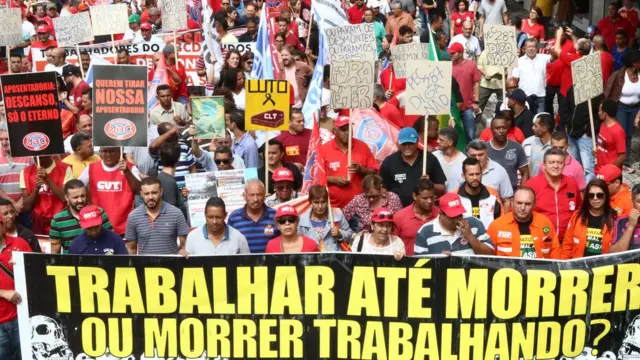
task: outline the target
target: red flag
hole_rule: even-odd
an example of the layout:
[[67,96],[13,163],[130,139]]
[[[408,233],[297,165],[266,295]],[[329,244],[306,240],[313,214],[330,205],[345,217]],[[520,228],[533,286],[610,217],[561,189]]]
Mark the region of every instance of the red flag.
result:
[[319,124],[317,120],[317,113],[313,113],[313,128],[311,133],[307,159],[305,169],[304,179],[301,191],[305,195],[311,186],[318,184],[323,186],[327,186],[327,183],[325,170],[324,157],[319,157],[318,152],[319,148],[322,143]]

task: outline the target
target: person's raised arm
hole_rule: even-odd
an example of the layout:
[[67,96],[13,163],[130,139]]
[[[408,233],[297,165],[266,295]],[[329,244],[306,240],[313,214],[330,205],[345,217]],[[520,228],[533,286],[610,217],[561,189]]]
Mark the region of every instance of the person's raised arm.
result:
[[632,209],[629,215],[628,219],[627,226],[623,233],[620,237],[615,243],[610,246],[609,252],[614,253],[628,251],[629,249],[635,228],[638,222],[638,218],[640,217],[640,210]]
[[179,128],[175,126],[174,126],[165,133],[161,135],[157,138],[153,140],[149,146],[149,152],[152,153],[157,153],[159,150],[162,144],[164,143],[175,134],[177,134],[179,130]]

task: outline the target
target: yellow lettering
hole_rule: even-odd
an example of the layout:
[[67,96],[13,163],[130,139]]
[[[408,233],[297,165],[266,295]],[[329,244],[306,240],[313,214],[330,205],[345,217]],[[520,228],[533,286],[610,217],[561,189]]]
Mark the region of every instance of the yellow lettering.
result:
[[[335,275],[333,271],[330,267],[322,266],[307,266],[305,269],[305,284],[304,288],[305,296],[305,315],[332,315],[336,312],[334,306],[335,298],[332,288],[335,286]],[[321,301],[321,311],[319,304]]]
[[195,313],[204,314],[212,314],[212,305],[206,280],[203,268],[187,268],[189,267],[183,269],[181,285],[179,312],[183,314],[191,314]]
[[[79,291],[81,310],[82,313],[110,313],[111,311],[110,297],[107,288],[109,284],[109,277],[104,269],[96,267],[78,267],[78,273]],[[97,310],[96,307],[96,301],[97,303]]]
[[[178,336],[177,327],[177,319],[173,318],[160,319],[156,318],[144,318],[145,349],[144,354],[146,358],[154,358],[159,357],[163,358],[170,357],[178,357],[178,345],[177,340]],[[162,327],[160,327],[160,322],[162,322]]]
[[105,353],[107,337],[106,327],[103,321],[96,317],[88,317],[82,323],[82,346],[84,351],[88,356],[93,357],[101,356]]
[[46,266],[47,276],[54,276],[55,281],[56,295],[57,311],[61,313],[67,313],[71,312],[70,276],[76,276],[76,268],[72,266]]
[[416,341],[414,359],[418,360],[421,359],[440,359],[438,348],[439,348],[438,339],[436,328],[434,323],[419,323]]
[[131,267],[124,268],[120,267],[115,269],[115,274],[114,278],[118,280],[114,282],[113,298],[118,300],[113,303],[113,313],[122,314],[130,312],[131,313],[144,314],[145,310],[136,269]]
[[[304,329],[303,325],[299,320],[287,319],[281,319],[279,323],[280,336],[278,340],[279,344],[280,358],[303,358],[304,346],[301,338],[304,333]],[[291,349],[293,347],[293,354],[292,356]]]
[[[554,315],[555,300],[555,296],[553,293],[557,282],[556,275],[552,272],[545,270],[527,270],[527,288],[526,292],[527,296],[526,307],[526,317],[534,318],[543,317],[550,317]],[[542,305],[542,315],[540,315],[540,308]]]
[[351,286],[348,302],[347,315],[354,316],[361,316],[380,317],[380,307],[378,301],[377,286],[373,267],[368,267],[356,266],[353,270]]
[[382,322],[378,321],[368,321],[366,324],[364,340],[363,341],[363,352],[361,358],[364,359],[370,359],[387,360],[387,353],[385,335]]
[[563,329],[562,353],[565,357],[574,358],[581,354],[585,346],[586,334],[586,325],[584,321],[580,319],[572,319],[566,323]]
[[[589,284],[589,274],[583,270],[560,270],[560,276],[561,280],[560,285],[560,294],[558,316],[585,315],[587,310],[587,292],[586,290]],[[572,305],[575,304],[575,311],[572,311]]]
[[285,314],[285,308],[288,308],[288,315],[303,315],[302,303],[298,280],[296,266],[277,266],[275,272],[274,281],[272,289],[271,311],[270,312],[271,315],[281,315]]
[[407,273],[406,268],[382,267],[377,267],[377,277],[384,279],[384,304],[383,313],[385,317],[398,317],[398,307],[399,279],[406,279]]
[[[484,330],[484,324],[474,324],[464,323],[460,325],[460,351],[459,355],[460,359],[483,359]],[[472,336],[471,331],[473,326],[473,334]],[[472,347],[474,351],[470,351]]]
[[228,321],[223,319],[207,319],[207,354],[211,357],[218,355],[223,358],[231,358],[231,343],[229,339],[231,329]]
[[487,343],[487,347],[485,351],[485,360],[504,359],[509,359],[509,354],[507,332],[506,323],[494,323],[489,326],[489,331]]
[[590,312],[591,314],[604,313],[609,313],[612,307],[612,303],[604,300],[605,295],[609,295],[612,290],[612,284],[606,282],[606,277],[614,274],[615,270],[614,264],[606,266],[596,267],[592,269],[593,275],[593,279],[591,287],[591,303]]
[[180,348],[182,355],[188,358],[196,358],[201,356],[204,352],[204,336],[205,336],[203,324],[198,318],[186,318],[180,322]]
[[512,322],[512,333],[511,360],[519,360],[521,357],[518,355],[522,352],[522,358],[526,359],[534,359],[534,345],[536,333],[535,327],[536,323],[532,322],[530,323],[526,323],[526,334],[524,331],[523,324],[516,322]]
[[337,320],[333,319],[313,319],[313,327],[318,328],[319,334],[319,339],[320,355],[319,353],[320,358],[328,358],[331,356],[330,351],[332,343],[331,341],[333,338],[331,335],[331,330],[337,326]]
[[277,335],[273,333],[273,329],[278,326],[277,319],[259,319],[260,337],[260,358],[278,358],[278,352],[271,347],[273,343],[277,342]]
[[214,284],[218,285],[213,290],[213,308],[216,314],[236,314],[236,307],[234,303],[229,303],[228,299],[227,288],[227,273],[226,268],[213,268],[212,272]]
[[[244,294],[238,300],[238,314],[250,314],[263,315],[268,314],[269,309],[268,305],[269,301],[268,280],[268,267],[260,266],[258,267],[239,267],[236,269],[237,273],[237,294]],[[253,305],[255,305],[255,310],[253,311]],[[255,323],[253,325],[255,330]]]
[[423,299],[427,299],[430,298],[431,290],[430,286],[425,286],[423,281],[431,279],[432,272],[430,268],[409,268],[408,293],[408,303],[407,316],[410,318],[431,318],[431,308],[423,305]]
[[614,306],[613,312],[618,312],[625,311],[627,308],[631,311],[640,309],[640,264],[636,263],[618,264],[617,266],[616,289],[615,291]]
[[559,355],[560,349],[561,329],[561,325],[556,322],[541,322],[538,324],[537,337],[537,348],[536,350],[537,358],[544,359],[556,359]]
[[412,341],[413,330],[410,324],[399,322],[391,322],[389,325],[389,359],[396,360],[411,360],[413,357],[413,346]]
[[[149,267],[145,269],[145,276],[146,284],[145,288],[146,292],[147,313],[163,314],[167,314],[176,312],[178,308],[177,301],[177,296],[174,288],[176,284],[175,276],[172,270],[164,268],[159,268]],[[174,357],[178,355],[173,355]]]
[[[494,315],[499,318],[507,320],[515,317],[519,314],[522,307],[522,301],[523,279],[521,273],[514,269],[504,268],[497,271],[494,275],[492,281],[492,293],[491,308]],[[505,291],[508,287],[510,293],[506,294]]]
[[[255,337],[257,333],[257,328],[255,323],[253,320],[243,319],[235,319],[233,323],[233,352],[234,358],[241,358],[246,357],[253,358],[257,358],[257,345]],[[245,352],[245,343],[247,348],[246,355]]]
[[[471,319],[472,315],[476,319],[482,319],[486,318],[487,301],[488,293],[488,269],[473,269],[469,270],[469,277],[467,282],[466,273],[467,269],[447,269],[447,275],[446,298],[446,319]],[[460,316],[457,310],[460,309]]]
[[343,359],[361,359],[361,345],[359,341],[361,334],[360,324],[356,321],[348,320],[339,320],[338,323],[337,341],[338,353],[338,358]]
[[109,340],[109,352],[117,358],[124,358],[132,354],[133,350],[133,332],[133,320],[130,318],[108,318]]

